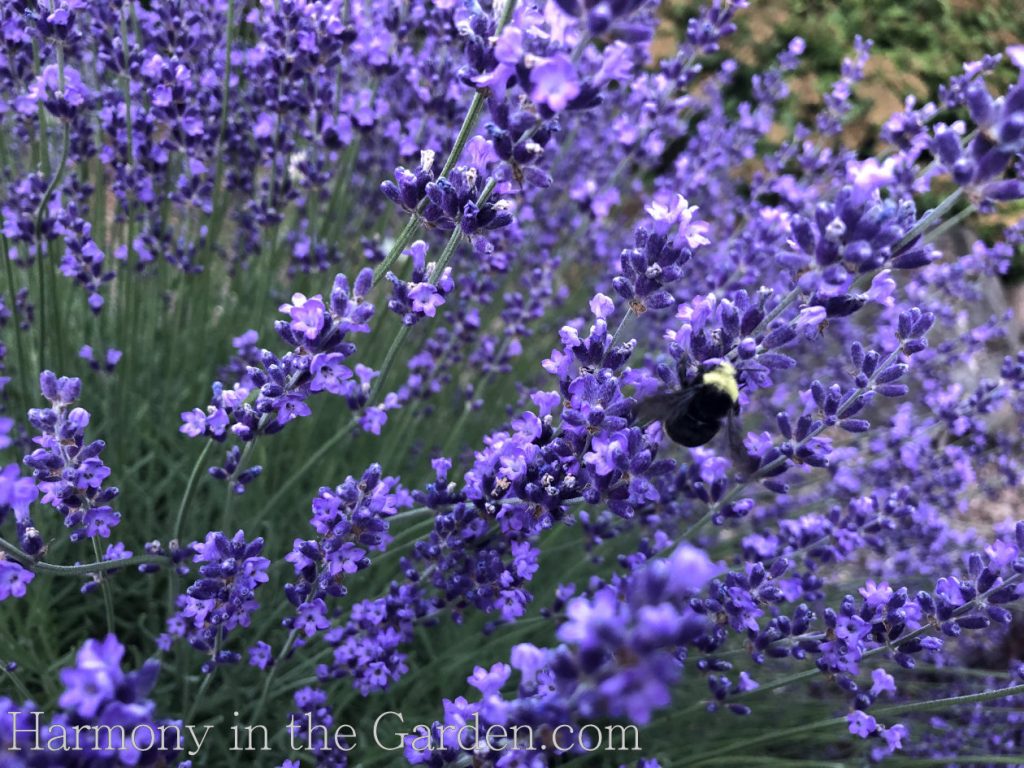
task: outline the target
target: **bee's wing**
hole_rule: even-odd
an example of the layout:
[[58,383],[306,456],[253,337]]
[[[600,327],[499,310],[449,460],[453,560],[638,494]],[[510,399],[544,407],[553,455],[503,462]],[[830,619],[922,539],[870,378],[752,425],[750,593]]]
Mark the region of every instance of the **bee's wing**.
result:
[[636,408],[637,423],[642,426],[657,420],[664,421],[671,421],[685,413],[693,399],[697,388],[687,388],[680,390],[651,396],[641,401]]

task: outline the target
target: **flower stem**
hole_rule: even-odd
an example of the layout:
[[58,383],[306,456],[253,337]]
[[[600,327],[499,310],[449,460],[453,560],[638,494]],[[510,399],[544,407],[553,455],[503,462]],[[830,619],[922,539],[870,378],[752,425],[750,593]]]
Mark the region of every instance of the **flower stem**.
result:
[[63,178],[67,162],[70,145],[70,131],[68,123],[63,124],[62,149],[57,169],[38,204],[34,216],[34,226],[36,250],[35,256],[37,260],[40,282],[39,316],[40,320],[39,349],[39,364],[40,370],[45,369],[46,332],[45,323],[46,308],[45,303],[45,272],[43,262],[42,233],[42,222],[49,202]]
[[414,212],[407,221],[405,226],[399,234],[385,258],[374,271],[373,285],[377,285],[384,277],[405,248],[411,243],[419,224],[418,214]]
[[949,219],[943,222],[927,233],[926,242],[933,242],[950,229],[957,225],[976,211],[976,206],[970,204]]
[[180,538],[186,509],[193,495],[200,470],[215,442],[212,439],[207,442],[192,468],[186,487],[179,506],[172,532],[172,540],[176,541]]
[[194,697],[188,712],[183,721],[186,725],[193,723],[195,715],[200,704],[203,700],[207,691],[212,683],[213,678],[217,670],[216,666],[210,672],[206,674],[201,684]]
[[259,522],[265,519],[267,515],[280,500],[311,468],[320,464],[323,457],[349,435],[358,424],[354,418],[349,424],[342,428],[322,444],[320,448],[307,459],[299,469],[291,473],[285,481],[264,505],[254,519]]
[[36,561],[27,553],[4,539],[0,538],[0,550],[29,570],[42,573],[76,577],[139,565],[153,564],[166,565],[169,559],[164,556],[160,555],[140,555],[125,559],[90,563],[71,566],[59,565]]
[[[108,582],[101,577],[99,583],[104,600],[108,634],[116,634],[116,626],[113,601]],[[94,536],[91,540],[96,559],[97,564],[104,562],[99,548],[98,540]]]
[[[486,104],[486,96],[478,90],[474,95],[451,150],[448,155],[440,173],[440,177],[446,176],[456,165],[471,137],[472,132]],[[411,215],[386,256],[374,271],[373,285],[377,285],[384,277],[405,248],[411,243],[419,224],[419,207]],[[508,0],[498,24],[496,34],[500,33],[511,18],[516,5],[515,0]]]
[[7,668],[5,663],[0,662],[0,671],[3,671],[5,675],[17,691],[22,701],[31,701],[32,697],[23,683],[13,670]]
[[963,194],[962,190],[958,188],[952,192],[934,208],[926,212],[918,221],[892,248],[892,253],[898,253],[918,237],[927,233],[930,228],[942,219],[945,215],[957,202]]
[[252,724],[258,724],[268,697],[269,691],[277,670],[280,666],[280,662],[284,660],[291,649],[298,634],[298,629],[293,627],[278,657],[276,662],[267,673],[261,693],[253,713]]
[[[28,384],[28,369],[23,340],[24,333],[16,316],[12,318],[15,328],[15,337],[19,371],[21,412],[26,411],[31,398],[31,391]],[[4,262],[8,283],[10,306],[10,311],[16,315],[17,305],[14,275],[10,257],[8,244],[6,236],[0,234],[0,257]]]
[[[780,740],[784,740],[810,732],[845,724],[847,717],[842,716],[817,721],[785,729],[771,731],[750,739],[732,742],[714,751],[693,757],[688,761],[688,765],[696,766],[724,755]],[[890,715],[939,710],[954,706],[993,700],[1024,693],[1024,684],[1001,689],[986,691],[980,693],[897,705],[871,710],[874,715],[883,717]]]

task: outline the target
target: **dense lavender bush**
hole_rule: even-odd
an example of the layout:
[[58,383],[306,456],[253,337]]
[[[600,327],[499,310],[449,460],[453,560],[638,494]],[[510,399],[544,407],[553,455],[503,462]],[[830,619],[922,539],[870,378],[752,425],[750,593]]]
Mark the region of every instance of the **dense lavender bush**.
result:
[[[651,61],[658,7],[638,1],[11,0],[0,5],[0,198],[4,289],[0,298],[0,766],[424,764],[428,766],[1010,764],[1024,754],[1020,597],[1024,597],[1024,524],[1016,507],[1023,460],[1024,364],[1014,319],[990,299],[1024,238],[1024,47],[1012,47],[955,71],[934,102],[908,101],[883,124],[876,154],[858,155],[842,139],[872,47],[859,38],[812,122],[792,124],[786,107],[805,45],[795,37],[768,68],[743,83],[727,46],[745,0],[714,0],[691,19],[673,56]],[[1001,240],[958,245],[976,213],[1008,222]],[[715,386],[721,414],[693,392]],[[36,710],[40,750],[22,729]],[[160,738],[208,730],[202,743]],[[57,738],[82,733],[77,751]],[[113,744],[99,727],[123,729]]]

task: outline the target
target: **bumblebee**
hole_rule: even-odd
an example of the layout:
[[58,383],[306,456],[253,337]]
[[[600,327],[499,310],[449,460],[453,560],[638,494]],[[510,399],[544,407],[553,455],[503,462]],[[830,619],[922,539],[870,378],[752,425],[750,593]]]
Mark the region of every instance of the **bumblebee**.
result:
[[685,370],[680,370],[681,389],[674,391],[658,394],[645,399],[638,404],[636,413],[638,422],[644,425],[656,420],[662,421],[667,434],[673,441],[688,447],[702,446],[712,440],[720,430],[725,419],[730,422],[730,443],[736,439],[733,434],[738,428],[733,418],[738,412],[739,388],[735,368],[726,361],[704,372],[691,382],[686,382]]

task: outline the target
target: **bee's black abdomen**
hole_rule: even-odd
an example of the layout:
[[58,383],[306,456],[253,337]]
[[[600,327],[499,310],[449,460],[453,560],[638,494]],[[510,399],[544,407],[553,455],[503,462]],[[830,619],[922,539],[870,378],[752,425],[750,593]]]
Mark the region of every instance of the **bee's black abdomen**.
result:
[[666,432],[673,441],[687,447],[696,447],[706,444],[717,434],[721,426],[721,419],[707,420],[697,418],[690,414],[685,414],[677,418],[670,420],[666,420],[664,424]]
[[697,385],[689,407],[665,420],[664,424],[668,436],[674,441],[686,447],[697,447],[705,444],[715,437],[722,425],[722,421],[734,406],[734,402],[727,394],[716,388],[704,385]]
[[735,407],[735,403],[728,394],[717,388],[705,385],[700,385],[689,410],[705,421],[720,421]]

